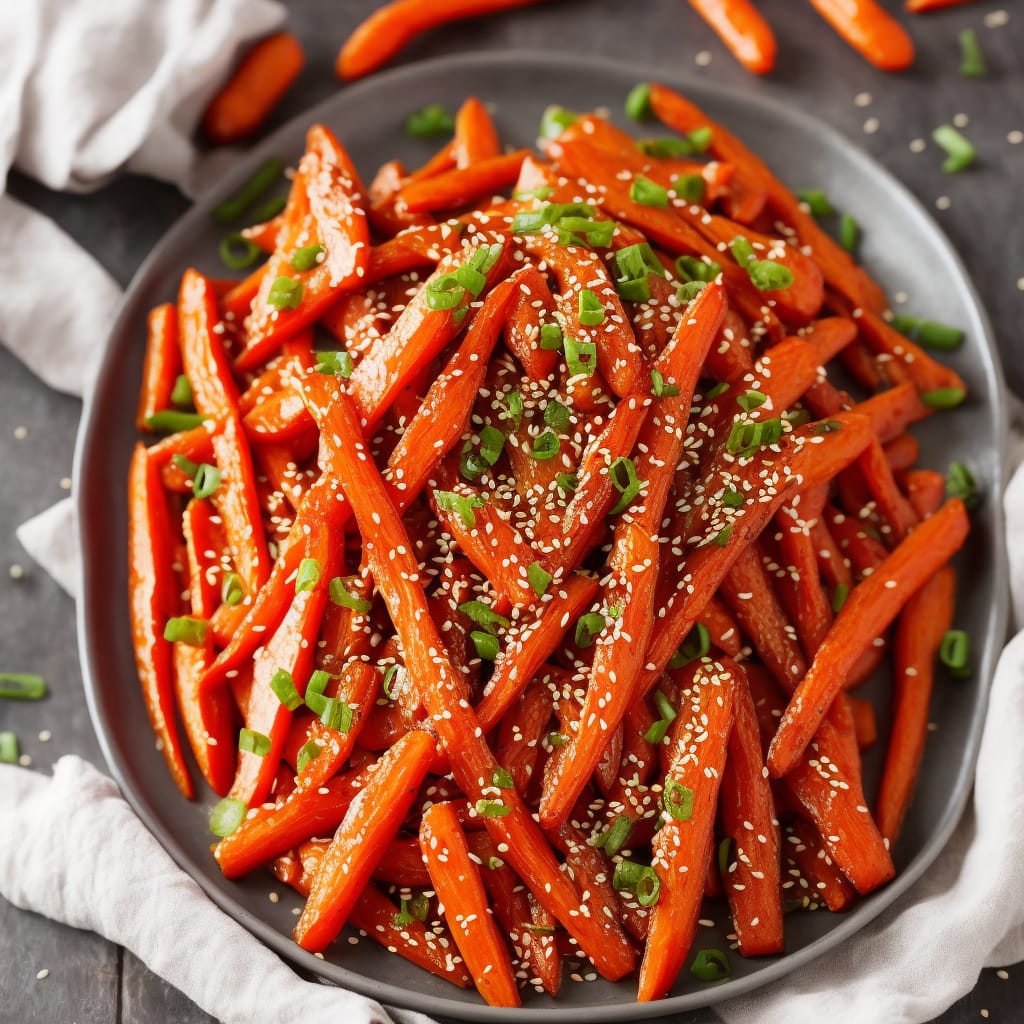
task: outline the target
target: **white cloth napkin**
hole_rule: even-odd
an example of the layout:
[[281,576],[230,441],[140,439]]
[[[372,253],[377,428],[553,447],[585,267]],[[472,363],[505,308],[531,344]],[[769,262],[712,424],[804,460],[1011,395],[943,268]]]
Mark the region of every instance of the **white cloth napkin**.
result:
[[[31,5],[0,4],[0,180],[12,163],[55,188],[88,189],[126,167],[173,181],[189,191],[204,174],[189,148],[193,125],[238,41],[273,28],[281,11],[267,0],[37,0]],[[127,947],[206,1010],[225,1020],[386,1022],[380,1006],[352,994],[301,981],[253,937],[215,908],[151,837],[107,778],[75,758],[59,761],[52,781],[22,769],[0,766],[0,894],[20,906],[99,933]],[[782,982],[718,1009],[727,1024],[767,1021],[914,1024],[929,1020],[971,989],[982,967],[1024,960],[1024,798],[1024,686],[1024,634],[1018,634],[1002,654],[993,687],[972,805],[952,840],[925,877],[880,918],[844,945]],[[0,275],[6,290],[0,309],[0,339],[50,386],[77,395],[91,378],[91,367],[121,295],[115,281],[56,226],[6,196],[0,196]],[[17,533],[29,553],[73,595],[79,567],[69,500],[25,523]],[[1005,496],[1017,629],[1024,620],[1024,475],[1019,471]],[[225,952],[229,960],[194,957],[198,937]],[[44,253],[45,275],[25,255]],[[390,1011],[393,1017],[425,1024],[426,1018]]]

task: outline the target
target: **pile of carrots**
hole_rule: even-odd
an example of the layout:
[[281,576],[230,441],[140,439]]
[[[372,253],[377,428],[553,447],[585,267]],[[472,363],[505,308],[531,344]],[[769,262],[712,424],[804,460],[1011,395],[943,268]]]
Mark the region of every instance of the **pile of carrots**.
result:
[[[938,649],[948,644],[955,605],[951,558],[967,536],[968,513],[938,472],[918,467],[912,424],[965,398],[962,380],[885,320],[885,295],[753,152],[681,95],[657,84],[641,90],[646,110],[668,133],[639,143],[600,116],[548,109],[541,155],[504,150],[484,105],[470,98],[456,115],[454,137],[417,171],[390,160],[365,188],[341,144],[325,126],[312,127],[283,212],[244,233],[268,258],[241,282],[185,271],[177,301],[151,313],[138,427],[173,431],[134,451],[129,478],[132,627],[140,679],[162,753],[182,793],[195,795],[188,756],[221,800],[211,818],[217,864],[232,879],[267,866],[306,898],[294,938],[305,950],[325,952],[345,925],[494,1005],[519,1006],[522,985],[558,994],[565,957],[583,956],[612,981],[638,972],[638,999],[663,998],[691,956],[703,896],[725,894],[741,956],[781,953],[788,908],[844,909],[894,876],[891,856],[921,757]],[[894,722],[880,793],[863,793],[860,750],[876,732],[872,706],[850,693],[890,652]],[[701,949],[690,969],[705,980],[726,976],[728,953]],[[841,365],[853,391],[836,385],[832,366]]]
[[[301,72],[305,60],[300,43],[293,35],[281,32],[256,44],[245,56],[226,85],[211,102],[203,118],[203,132],[210,141],[219,144],[235,142],[254,134]],[[408,44],[421,35],[453,21],[535,4],[540,0],[394,0],[383,5],[355,29],[339,51],[335,68],[342,81],[360,78],[390,62]],[[913,63],[915,52],[911,38],[900,22],[875,0],[809,0],[814,8],[850,46],[883,71],[902,71]],[[688,0],[742,65],[759,76],[773,71],[778,46],[772,28],[752,0]],[[965,3],[973,0],[905,0],[908,12],[920,13]]]

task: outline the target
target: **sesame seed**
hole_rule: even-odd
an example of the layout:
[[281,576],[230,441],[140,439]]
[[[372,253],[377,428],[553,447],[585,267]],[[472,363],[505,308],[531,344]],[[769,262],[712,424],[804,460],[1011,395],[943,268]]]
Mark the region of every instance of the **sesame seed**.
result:
[[1018,145],[1024,142],[1024,132],[1018,129],[1014,129],[1007,133],[1007,141],[1012,145]]
[[880,120],[876,117],[869,117],[864,123],[863,128],[864,134],[876,134],[880,127]]
[[11,579],[17,581],[23,579],[25,575],[25,570],[19,563],[13,563],[9,569],[9,575]]
[[697,53],[695,57],[695,63],[701,67],[707,67],[712,61],[712,53],[706,50],[702,50]]
[[872,104],[873,100],[871,93],[863,91],[856,94],[854,98],[854,105],[861,108],[867,107]]
[[14,436],[16,440],[22,440],[26,438],[28,434],[28,428],[22,425],[18,425],[14,430]]
[[927,145],[924,139],[916,138],[909,143],[909,148],[912,153],[920,153],[924,151]]
[[43,968],[36,973],[36,980],[45,980],[49,975],[49,969]]
[[952,204],[952,201],[950,197],[944,195],[938,197],[935,201],[936,208],[940,210],[945,210],[950,208]]

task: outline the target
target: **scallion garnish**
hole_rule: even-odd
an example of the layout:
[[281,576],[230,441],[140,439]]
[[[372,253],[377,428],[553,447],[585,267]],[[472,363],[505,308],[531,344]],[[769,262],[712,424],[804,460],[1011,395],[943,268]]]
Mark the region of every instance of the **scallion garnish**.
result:
[[741,493],[734,489],[729,489],[723,495],[721,500],[723,505],[732,508],[740,508],[744,503],[744,499]]
[[549,430],[539,436],[534,440],[533,447],[529,453],[530,457],[538,461],[545,461],[550,459],[557,455],[560,449],[560,443],[558,435]]
[[594,841],[594,845],[604,850],[608,857],[614,857],[626,846],[632,833],[633,821],[629,816],[623,814],[617,816],[611,825]]
[[299,749],[296,760],[296,765],[297,771],[301,774],[305,769],[309,763],[317,759],[322,751],[322,747],[313,740],[309,740]]
[[659,719],[651,724],[642,737],[648,742],[656,746],[662,743],[671,723],[665,719]]
[[627,96],[624,106],[625,115],[635,121],[640,122],[648,119],[652,113],[650,101],[651,87],[650,83],[639,83],[632,88]]
[[689,821],[692,815],[694,798],[693,790],[673,779],[666,779],[661,801],[663,810],[672,818],[679,821]]
[[544,350],[555,351],[560,351],[563,344],[563,333],[561,328],[558,324],[551,323],[541,325],[539,339],[539,347]]
[[455,126],[454,117],[441,104],[430,104],[409,114],[405,121],[405,130],[408,135],[417,138],[427,139],[453,133]]
[[594,638],[602,632],[606,624],[605,618],[601,613],[586,613],[579,618],[576,625],[574,639],[577,647],[586,648],[592,645]]
[[677,288],[676,294],[680,303],[685,305],[693,301],[703,290],[706,286],[705,282],[697,281],[689,281],[681,283]]
[[326,727],[346,735],[351,727],[353,716],[351,707],[339,698],[333,697],[324,698],[323,706],[320,716],[321,723]]
[[18,762],[19,754],[19,748],[16,734],[10,731],[2,731],[0,734],[0,763],[14,764]]
[[724,548],[727,546],[734,527],[730,524],[721,529],[710,538],[710,544]]
[[967,678],[971,675],[970,660],[970,640],[967,632],[959,629],[950,629],[943,635],[939,650],[939,659],[951,672],[955,678]]
[[946,474],[946,493],[948,497],[961,499],[969,510],[975,507],[980,503],[980,496],[976,481],[970,469],[964,464],[960,462],[952,462]]
[[653,697],[654,704],[661,718],[671,722],[677,717],[677,712],[663,691],[657,689]]
[[403,928],[412,923],[414,919],[413,915],[409,912],[407,899],[401,899],[400,904],[400,911],[393,916],[393,922],[396,928]]
[[834,589],[831,603],[833,611],[838,614],[844,606],[849,595],[849,586],[843,582],[838,582]]
[[191,385],[188,377],[184,374],[179,374],[176,378],[170,396],[170,400],[172,404],[180,409],[188,410],[192,408],[193,404],[193,397]]
[[447,273],[429,281],[426,288],[426,304],[431,311],[445,311],[453,309],[461,304],[466,294],[466,289],[459,281],[455,273]]
[[251,267],[263,256],[263,250],[253,242],[237,232],[226,236],[221,240],[218,250],[221,261],[230,269],[241,270]]
[[577,120],[578,115],[558,105],[551,105],[544,110],[539,127],[539,139],[552,139],[557,137]]
[[426,921],[430,907],[429,898],[423,893],[418,893],[409,903],[409,910],[414,918],[422,922]]
[[200,414],[168,409],[159,411],[146,418],[145,423],[148,428],[155,431],[177,432],[186,431],[202,425],[205,421],[205,417]]
[[328,590],[330,599],[333,604],[350,609],[358,614],[367,615],[372,609],[372,602],[359,597],[357,592],[349,589],[349,585],[357,578],[353,576],[347,577],[336,577],[331,579]]
[[575,474],[569,473],[559,473],[556,478],[556,486],[564,493],[571,493],[578,489],[579,483],[579,479]]
[[252,210],[252,218],[254,223],[264,223],[270,221],[284,210],[287,204],[287,196],[280,195],[267,200]]
[[642,483],[637,476],[635,464],[629,457],[619,457],[612,462],[608,469],[609,478],[620,495],[619,499],[611,509],[610,514],[618,514],[625,510],[638,495],[642,487]]
[[504,395],[504,399],[506,407],[506,411],[503,415],[512,421],[514,429],[518,429],[521,423],[524,410],[524,403],[521,393],[517,390],[512,390]]
[[219,489],[221,481],[221,473],[217,467],[203,462],[197,467],[193,481],[193,493],[196,498],[204,499],[212,496]]
[[652,384],[652,388],[651,392],[654,397],[674,397],[680,394],[679,388],[673,384],[667,383],[659,370],[653,368],[650,373]]
[[840,223],[840,244],[847,251],[852,253],[856,249],[860,236],[860,229],[859,224],[855,218],[849,213],[844,213],[841,218]]
[[716,384],[708,390],[707,395],[704,397],[709,401],[717,398],[729,391],[729,384],[723,381]]
[[553,578],[551,573],[547,572],[540,563],[535,561],[531,563],[527,569],[527,579],[537,596],[543,596],[546,592]]
[[571,375],[583,374],[588,375],[592,374],[596,364],[597,345],[593,342],[584,342],[566,335],[563,345],[566,363]]
[[751,281],[759,291],[771,291],[783,289],[792,285],[794,279],[791,271],[782,264],[775,261],[756,259],[752,245],[746,238],[740,237],[735,239],[730,248],[736,262],[746,270]]
[[314,244],[299,248],[293,254],[289,262],[291,267],[298,272],[307,272],[322,262],[320,256],[326,252],[324,245]]
[[987,74],[987,67],[976,32],[970,28],[966,28],[959,33],[958,38],[961,49],[961,63],[958,71],[962,77],[975,78],[984,78]]
[[733,838],[727,837],[719,842],[717,850],[717,861],[720,876],[724,877],[727,873],[732,857]]
[[346,379],[352,376],[354,362],[349,352],[338,350],[318,350],[313,353],[317,361],[314,366],[315,372],[326,375],[339,376]]
[[20,673],[0,673],[0,698],[22,700],[37,700],[46,695],[46,686],[44,678],[38,674]]
[[393,664],[388,666],[385,670],[382,681],[382,690],[385,696],[389,700],[394,700],[400,688],[404,675],[404,670],[401,666]]
[[588,289],[582,289],[579,294],[578,307],[578,319],[581,325],[589,327],[595,327],[604,323],[606,316],[606,311],[599,297],[592,291]]
[[692,628],[686,639],[669,661],[669,669],[676,669],[681,668],[695,660],[708,654],[711,646],[711,639],[709,629],[702,623],[698,622]]
[[668,207],[668,191],[663,187],[641,175],[637,175],[632,182],[629,193],[630,199],[644,206],[659,208]]
[[660,880],[652,867],[625,860],[616,863],[612,881],[613,888],[617,891],[625,891],[633,894],[641,906],[649,907],[657,903],[660,892]]
[[306,687],[303,697],[304,702],[309,709],[319,717],[323,712],[326,699],[325,691],[332,678],[326,671],[316,670],[311,675]]
[[500,628],[509,628],[510,620],[496,612],[488,605],[478,600],[471,600],[458,605],[458,611],[466,615],[477,625],[482,627],[487,631],[493,634]]
[[943,351],[954,351],[962,342],[965,335],[961,329],[938,322],[905,315],[893,317],[892,325],[901,333],[925,347]]
[[920,397],[921,402],[930,408],[941,410],[946,410],[954,408],[962,404],[966,396],[965,390],[957,387],[946,387],[924,393]]
[[491,661],[495,661],[500,649],[498,639],[490,633],[476,630],[470,632],[470,638],[479,657],[484,660]]
[[218,205],[213,212],[213,218],[217,223],[226,224],[238,219],[244,212],[246,208],[278,181],[284,170],[284,163],[278,158],[269,158],[242,187],[236,195]]
[[259,757],[264,757],[271,751],[271,741],[269,737],[259,732],[246,728],[242,728],[239,733],[238,746],[239,751],[251,753]]
[[721,265],[715,262],[706,262],[701,258],[683,255],[676,258],[675,267],[677,275],[684,281],[701,281],[709,283],[715,280],[721,272]]
[[514,784],[513,778],[507,770],[499,766],[492,773],[491,780],[491,784],[499,788],[506,789],[512,788]]
[[484,500],[477,495],[467,496],[450,491],[434,490],[433,495],[438,508],[442,510],[456,513],[460,518],[464,527],[469,530],[474,529],[476,522],[474,509],[484,507]]
[[701,174],[687,174],[675,177],[672,182],[672,190],[679,199],[691,204],[699,204],[703,201],[706,190],[706,182]]
[[713,948],[699,950],[689,971],[693,976],[702,981],[719,981],[730,977],[730,969],[727,956],[723,951]]
[[504,434],[493,426],[487,425],[480,430],[478,446],[471,441],[467,441],[460,456],[460,471],[467,480],[476,480],[488,469],[497,463],[503,451],[506,438]]
[[322,571],[322,566],[318,559],[306,558],[300,562],[295,581],[295,592],[300,593],[313,590],[319,582]]
[[754,390],[749,390],[737,397],[737,404],[746,412],[751,412],[752,410],[761,406],[766,402],[767,397],[764,393]]
[[798,199],[807,206],[811,214],[817,218],[824,218],[832,216],[835,212],[824,191],[816,189],[811,189],[797,192]]
[[781,438],[783,431],[782,419],[772,419],[758,422],[738,420],[734,423],[726,443],[726,449],[730,454],[748,457],[759,447],[773,445]]
[[245,802],[227,796],[219,802],[211,811],[209,819],[209,829],[211,833],[220,837],[226,837],[234,833],[244,820],[247,810]]
[[164,631],[164,638],[172,643],[177,642],[196,647],[203,646],[206,640],[209,623],[204,619],[188,616],[168,618]]
[[236,606],[241,603],[244,597],[244,592],[241,578],[237,573],[229,572],[224,574],[222,581],[221,592],[221,599],[224,604],[230,607]]
[[569,429],[571,414],[569,408],[555,399],[551,399],[545,408],[543,417],[546,424],[559,433],[564,433]]
[[303,698],[298,692],[291,673],[287,669],[280,668],[275,671],[269,683],[270,688],[285,707],[293,711],[303,704]]
[[298,308],[301,303],[303,295],[303,285],[295,279],[284,276],[279,276],[274,281],[267,296],[267,302],[277,310]]
[[482,817],[504,817],[511,813],[511,807],[497,800],[480,799],[475,802],[475,809],[478,815]]

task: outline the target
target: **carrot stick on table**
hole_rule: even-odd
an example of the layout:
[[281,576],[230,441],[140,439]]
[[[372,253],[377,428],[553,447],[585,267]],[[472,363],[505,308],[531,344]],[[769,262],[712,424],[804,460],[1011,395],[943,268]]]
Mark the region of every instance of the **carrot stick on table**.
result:
[[719,36],[741,64],[755,74],[768,74],[774,67],[777,46],[774,35],[768,23],[750,0],[690,0],[691,4]]
[[208,105],[202,119],[203,134],[213,143],[226,144],[239,141],[255,133],[298,76],[305,62],[305,56],[299,39],[288,33],[278,33],[256,43],[246,54],[229,80]]
[[913,43],[903,26],[875,0],[809,0],[818,12],[846,42],[875,66],[887,71],[903,71],[912,64],[915,56]]

